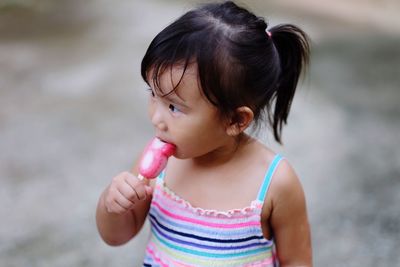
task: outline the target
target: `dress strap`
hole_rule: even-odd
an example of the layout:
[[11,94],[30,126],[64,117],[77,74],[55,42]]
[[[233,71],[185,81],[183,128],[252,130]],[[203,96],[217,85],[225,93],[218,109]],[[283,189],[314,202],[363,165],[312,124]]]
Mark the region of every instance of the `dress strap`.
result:
[[165,173],[165,169],[158,175],[157,180],[162,181],[164,180]]
[[282,159],[283,159],[281,155],[277,154],[272,161],[266,173],[262,184],[257,197],[257,200],[263,202],[265,198],[271,182],[273,175],[279,164]]

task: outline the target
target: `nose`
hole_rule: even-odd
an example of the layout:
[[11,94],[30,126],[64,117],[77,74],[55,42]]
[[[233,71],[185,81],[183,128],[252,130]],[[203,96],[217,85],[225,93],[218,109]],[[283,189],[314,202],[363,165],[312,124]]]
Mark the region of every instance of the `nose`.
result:
[[150,109],[150,114],[151,122],[156,129],[160,131],[166,131],[167,129],[167,125],[164,119],[164,116],[165,112],[163,112],[161,105],[152,105],[152,107]]

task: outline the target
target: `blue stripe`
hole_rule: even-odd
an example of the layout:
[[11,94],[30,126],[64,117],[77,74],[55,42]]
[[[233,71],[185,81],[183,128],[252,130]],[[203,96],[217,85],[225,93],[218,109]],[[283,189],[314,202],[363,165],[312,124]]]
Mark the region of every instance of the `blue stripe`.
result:
[[165,173],[165,168],[159,175],[157,178],[157,179],[162,181],[164,179]]
[[274,158],[268,169],[268,170],[264,178],[263,183],[258,194],[257,200],[263,202],[265,198],[267,192],[272,179],[272,177],[279,163],[282,159],[282,158],[278,153]]
[[254,254],[266,252],[272,249],[270,248],[272,247],[264,247],[246,251],[233,253],[224,254],[210,253],[197,250],[194,250],[182,247],[172,244],[160,237],[156,231],[152,227],[152,232],[159,242],[168,247],[175,250],[194,255],[199,256],[215,258],[236,258],[245,256],[249,256]]
[[[156,225],[166,231],[174,234],[194,239],[218,243],[237,243],[244,242],[256,239],[257,240],[264,239],[263,235],[259,236],[249,236],[245,238],[235,239],[223,239],[209,238],[182,232],[176,231],[165,226],[160,223],[155,216],[150,214],[152,225]],[[266,242],[262,242],[263,245]]]
[[251,234],[256,235],[263,235],[259,227],[253,227],[236,229],[232,229],[210,228],[198,227],[188,224],[181,224],[170,219],[166,216],[156,207],[152,206],[149,214],[157,218],[161,222],[169,225],[179,229],[184,229],[190,231],[195,231],[200,234],[215,236],[216,235],[229,237],[233,235],[237,236],[240,235],[247,235]]
[[261,242],[251,243],[243,245],[237,246],[230,246],[226,247],[220,246],[214,246],[201,244],[193,242],[191,242],[179,239],[166,234],[166,233],[162,232],[158,226],[153,222],[151,222],[151,224],[155,232],[156,232],[161,236],[170,241],[172,241],[172,243],[177,243],[193,247],[198,248],[213,250],[227,251],[232,250],[237,250],[254,247],[259,247],[264,246],[267,244],[265,242]]

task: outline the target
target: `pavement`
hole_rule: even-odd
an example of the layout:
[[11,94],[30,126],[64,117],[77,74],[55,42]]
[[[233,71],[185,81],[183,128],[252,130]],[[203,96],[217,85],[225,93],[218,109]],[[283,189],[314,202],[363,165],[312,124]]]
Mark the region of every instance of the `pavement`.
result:
[[[94,216],[98,197],[113,175],[130,168],[138,153],[152,135],[152,128],[146,117],[146,90],[140,76],[140,62],[151,39],[164,27],[193,5],[194,1],[76,1],[27,1],[0,2],[0,180],[0,266],[8,267],[119,266],[140,266],[148,232],[147,225],[138,237],[122,247],[109,247],[101,241],[96,229]],[[286,0],[279,2],[241,1],[261,15],[268,17],[271,24],[290,22],[300,25],[309,33],[313,41],[311,66],[297,93],[287,127],[283,131],[284,146],[276,145],[270,135],[258,137],[289,159],[301,178],[306,194],[312,233],[315,266],[400,266],[399,242],[400,222],[400,105],[400,77],[398,69],[400,62],[400,37],[398,20],[391,15],[398,6],[394,1],[384,1],[390,8],[379,10],[389,15],[374,15],[373,0],[364,5],[359,1],[351,1],[351,7],[360,6],[359,12],[343,13],[345,0],[323,5],[320,1],[306,0],[302,5],[295,1]]]

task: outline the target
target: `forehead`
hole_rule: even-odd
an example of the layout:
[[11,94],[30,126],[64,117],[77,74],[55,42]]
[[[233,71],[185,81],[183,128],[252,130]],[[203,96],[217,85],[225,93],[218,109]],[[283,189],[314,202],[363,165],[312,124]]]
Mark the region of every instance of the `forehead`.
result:
[[171,67],[166,68],[155,76],[154,73],[154,69],[151,69],[148,74],[148,80],[151,87],[159,94],[163,96],[166,95],[175,94],[181,98],[185,101],[191,101],[198,100],[198,98],[202,98],[202,92],[199,84],[198,73],[196,64],[189,64],[186,69],[180,65],[175,65]]

